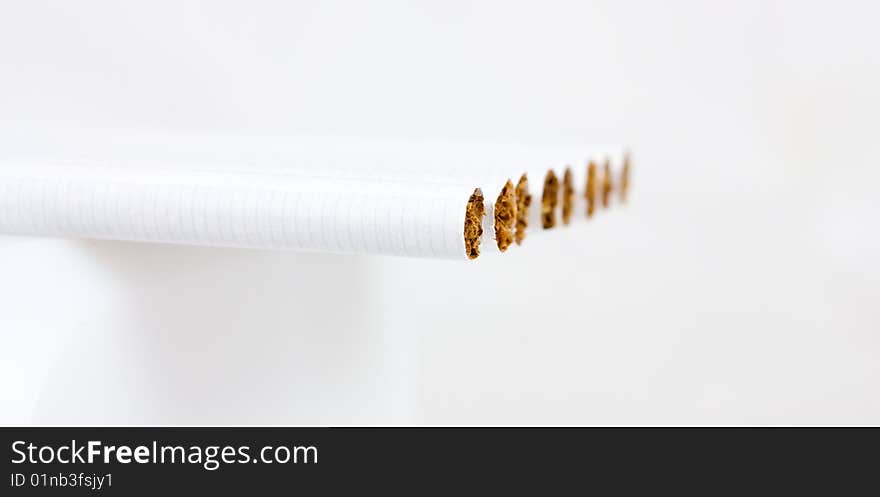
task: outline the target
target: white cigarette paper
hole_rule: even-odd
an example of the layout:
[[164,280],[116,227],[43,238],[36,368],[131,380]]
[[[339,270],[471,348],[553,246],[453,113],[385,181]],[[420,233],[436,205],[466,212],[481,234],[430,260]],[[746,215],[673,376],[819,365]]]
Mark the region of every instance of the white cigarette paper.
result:
[[32,165],[0,167],[0,232],[25,235],[64,236],[201,245],[289,249],[349,253],[368,253],[461,259],[466,257],[464,230],[467,202],[475,189],[468,187],[317,178],[286,174],[68,166],[38,166]]

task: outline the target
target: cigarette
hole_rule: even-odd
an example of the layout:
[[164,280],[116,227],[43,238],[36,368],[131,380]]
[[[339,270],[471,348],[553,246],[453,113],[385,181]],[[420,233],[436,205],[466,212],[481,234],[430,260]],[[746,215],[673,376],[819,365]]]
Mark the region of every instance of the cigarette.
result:
[[526,231],[528,227],[529,211],[532,200],[532,196],[529,192],[528,173],[523,173],[517,183],[515,191],[516,207],[516,219],[515,240],[517,245],[521,245],[526,236]]
[[561,198],[561,218],[564,225],[568,225],[570,223],[572,214],[574,209],[575,195],[575,191],[573,173],[571,167],[566,167],[563,176]]
[[556,211],[559,200],[559,181],[555,172],[552,169],[547,171],[544,177],[541,199],[541,227],[546,230],[556,227]]
[[594,215],[597,200],[598,183],[597,168],[595,162],[591,160],[588,165],[588,170],[585,195],[587,203],[587,208],[586,212],[588,219]]
[[517,217],[517,203],[515,193],[515,188],[512,182],[508,179],[501,191],[496,198],[493,211],[493,217],[496,245],[501,252],[504,252],[514,241]]
[[349,253],[364,253],[451,259],[476,258],[480,253],[481,224],[485,213],[481,191],[471,186],[311,177],[289,174],[126,168],[97,166],[7,165],[0,166],[0,233],[35,236],[91,238],[180,244]]
[[607,208],[610,206],[611,194],[613,190],[613,178],[610,163],[610,159],[606,159],[603,170],[602,177],[601,195],[603,208]]

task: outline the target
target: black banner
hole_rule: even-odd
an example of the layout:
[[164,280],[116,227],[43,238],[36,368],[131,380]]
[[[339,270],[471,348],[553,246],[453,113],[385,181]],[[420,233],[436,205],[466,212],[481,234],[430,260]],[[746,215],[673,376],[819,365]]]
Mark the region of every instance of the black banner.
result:
[[840,429],[474,428],[217,428],[0,428],[4,448],[4,489],[0,495],[148,494],[193,492],[197,495],[266,490],[317,493],[402,490],[414,496],[442,489],[448,493],[520,491],[580,493],[603,489],[617,492],[692,489],[708,492],[734,488],[744,491],[790,491],[796,488],[825,489],[838,493],[845,489],[878,491],[877,474],[880,433],[877,429]]

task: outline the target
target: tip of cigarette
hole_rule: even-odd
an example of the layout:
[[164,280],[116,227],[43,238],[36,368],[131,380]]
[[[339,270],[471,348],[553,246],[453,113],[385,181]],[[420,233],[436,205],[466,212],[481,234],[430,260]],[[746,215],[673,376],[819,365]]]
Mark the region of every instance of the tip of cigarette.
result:
[[587,202],[587,216],[588,218],[593,216],[595,210],[597,187],[597,168],[594,161],[590,161],[588,165],[587,178],[587,184],[585,190],[585,195]]
[[475,259],[480,255],[479,247],[481,238],[483,233],[482,224],[482,219],[485,215],[485,210],[482,191],[478,187],[470,197],[467,203],[464,226],[464,236],[466,256],[470,259]]
[[515,189],[516,207],[516,222],[515,241],[517,245],[521,245],[526,236],[526,232],[528,225],[528,216],[532,198],[529,193],[528,180],[527,176],[524,172],[520,178]]
[[563,177],[562,208],[562,220],[563,224],[568,225],[570,221],[572,212],[573,211],[575,190],[574,185],[573,173],[570,167],[566,167]]
[[630,155],[628,151],[624,156],[621,174],[620,187],[620,196],[621,202],[626,202],[628,194],[629,189],[630,167],[631,167],[630,160]]
[[556,223],[556,218],[555,211],[558,204],[559,186],[559,182],[557,177],[553,170],[548,170],[544,181],[542,197],[541,216],[543,229],[550,229],[554,227]]
[[602,204],[604,208],[610,207],[611,194],[613,190],[613,185],[611,171],[610,160],[606,159],[604,166],[602,188]]
[[508,179],[498,196],[494,205],[494,225],[496,242],[500,251],[503,252],[514,242],[514,232],[516,221],[517,207],[513,182]]

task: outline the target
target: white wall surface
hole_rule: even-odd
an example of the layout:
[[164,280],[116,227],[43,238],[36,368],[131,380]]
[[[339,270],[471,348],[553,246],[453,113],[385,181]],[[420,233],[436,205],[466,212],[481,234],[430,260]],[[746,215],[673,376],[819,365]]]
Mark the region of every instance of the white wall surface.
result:
[[0,127],[0,144],[48,129],[82,127],[285,136],[301,133],[504,141],[540,144],[629,143],[637,159],[631,203],[579,228],[527,240],[528,248],[472,263],[0,237],[0,424],[398,424],[817,424],[880,423],[880,240],[877,192],[880,113],[879,7],[873,2],[536,1],[346,2],[36,2],[8,0],[0,4]]

